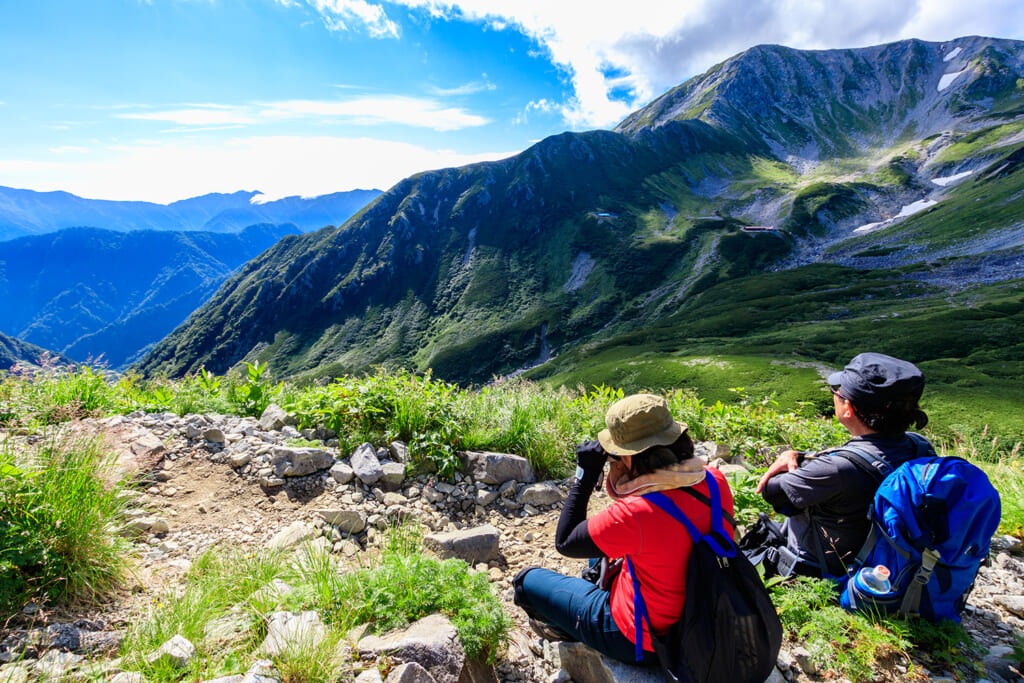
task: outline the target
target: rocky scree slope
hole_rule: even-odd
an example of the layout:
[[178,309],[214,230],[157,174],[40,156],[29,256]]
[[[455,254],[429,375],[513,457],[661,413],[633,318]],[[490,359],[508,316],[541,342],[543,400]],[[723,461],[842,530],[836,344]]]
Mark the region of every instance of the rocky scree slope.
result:
[[[141,362],[141,370],[179,375],[205,367],[221,373],[243,360],[264,360],[282,374],[354,372],[379,363],[401,363],[461,381],[477,381],[545,358],[546,349],[571,347],[596,332],[608,336],[653,324],[708,287],[772,267],[796,267],[819,260],[850,260],[901,233],[893,228],[861,235],[856,228],[901,216],[905,207],[945,189],[930,181],[1011,157],[1024,112],[1024,69],[1020,42],[971,37],[940,43],[909,41],[874,48],[810,52],[767,46],[752,49],[683,84],[628,119],[615,130],[553,136],[509,160],[426,173],[403,180],[345,226],[283,243],[250,264]],[[1022,248],[1019,236],[1003,234],[1019,220],[1024,176],[1011,169],[995,178],[968,181],[981,194],[996,186],[975,187],[977,183],[998,181],[1003,205],[968,236],[975,257],[997,232],[1011,256]],[[927,262],[935,250],[964,237],[930,212],[916,218],[915,249],[904,250],[903,261]],[[950,188],[949,212],[964,210],[964,186]],[[849,239],[859,244],[854,255],[829,251]]]
[[[341,570],[364,565],[386,537],[388,525],[415,519],[425,532],[425,548],[441,557],[457,557],[488,576],[506,611],[516,622],[511,645],[492,671],[478,666],[459,681],[646,681],[661,680],[596,658],[587,649],[538,641],[512,603],[511,580],[522,567],[542,565],[567,574],[578,574],[584,563],[559,556],[551,541],[569,480],[537,482],[525,459],[502,454],[466,453],[467,469],[449,484],[426,474],[407,478],[402,460],[409,454],[402,443],[363,445],[351,454],[339,452],[328,431],[294,429],[286,413],[272,405],[260,419],[215,415],[136,414],[81,421],[65,428],[72,433],[99,436],[118,457],[119,466],[140,484],[125,533],[135,539],[139,560],[132,586],[115,601],[92,613],[51,612],[32,606],[0,632],[0,680],[25,682],[67,676],[141,683],[137,675],[123,671],[115,654],[126,629],[144,616],[150,604],[174,589],[195,558],[214,546],[248,549],[272,548],[293,553],[298,563],[311,552],[331,553]],[[1002,536],[995,541],[992,564],[982,569],[963,622],[987,654],[977,671],[941,671],[924,652],[912,652],[913,668],[905,661],[881,663],[874,674],[874,680],[963,680],[982,675],[993,683],[1016,678],[1005,655],[1024,632],[1024,568],[1019,540]],[[390,666],[414,660],[428,669],[431,677],[409,680],[454,682],[467,664],[448,627],[436,620],[390,636],[387,642],[401,651],[391,655]],[[834,680],[827,671],[817,671],[801,641],[787,641],[771,682]],[[286,641],[320,632],[318,614],[268,614],[269,629]],[[386,666],[373,642],[353,634],[353,677],[366,667],[358,681],[374,681],[375,665]],[[698,455],[728,473],[745,467],[729,460],[728,449],[706,441],[698,445]],[[280,677],[267,661],[240,662],[250,672],[221,681],[280,681]],[[441,640],[424,660],[422,646],[406,650],[395,643]],[[591,514],[610,503],[602,491],[591,502]],[[5,435],[21,449],[38,437]],[[187,658],[190,646],[177,642],[167,647]],[[300,437],[320,445],[296,447],[287,444]],[[289,589],[279,582],[267,589],[280,593]]]

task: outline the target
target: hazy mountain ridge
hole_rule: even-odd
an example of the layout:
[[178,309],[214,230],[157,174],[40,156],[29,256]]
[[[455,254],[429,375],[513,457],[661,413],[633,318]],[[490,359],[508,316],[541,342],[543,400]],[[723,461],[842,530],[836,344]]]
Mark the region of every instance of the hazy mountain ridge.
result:
[[314,230],[330,225],[340,225],[379,195],[380,190],[356,190],[306,198],[292,196],[259,204],[260,193],[244,191],[228,194],[214,193],[175,202],[166,205],[147,202],[85,199],[66,192],[44,192],[0,187],[0,240],[35,234],[44,234],[68,228],[87,226],[119,231],[148,230],[237,232],[253,224],[293,223],[302,231]]
[[60,355],[34,345],[4,334],[0,331],[0,371],[7,371],[19,365],[40,366],[53,364],[64,365],[69,363],[68,359]]
[[[879,258],[926,265],[950,243],[981,245],[1010,230],[1002,248],[1016,254],[1024,242],[1012,233],[1024,210],[1020,197],[1024,179],[1014,161],[1024,113],[1023,43],[967,37],[941,44],[913,41],[857,50],[805,52],[772,46],[757,47],[674,89],[612,130],[552,136],[511,159],[418,175],[400,182],[344,227],[287,239],[251,263],[145,359],[141,369],[179,374],[205,366],[220,373],[243,359],[269,360],[279,373],[353,371],[378,363],[404,363],[453,379],[476,380],[545,358],[548,348],[566,350],[584,341],[645,329],[679,316],[709,288],[777,265]],[[887,297],[925,290],[895,286],[920,268],[881,287]],[[971,168],[976,176],[939,186],[933,179]],[[923,197],[938,204],[907,218],[902,210]],[[956,256],[923,269],[955,276]],[[973,201],[980,195],[999,195],[1001,209]],[[857,228],[899,216],[899,221],[859,234]],[[961,74],[940,91],[939,82],[947,71]],[[1003,171],[981,172],[995,162]]]
[[80,362],[101,356],[114,367],[123,366],[149,345],[161,339],[210,296],[232,271],[286,235],[298,233],[295,225],[277,226],[251,226],[236,234],[147,231],[123,233],[92,228],[75,228],[40,236],[26,237],[0,243],[0,295],[5,303],[0,312],[0,330],[28,342],[60,351]]

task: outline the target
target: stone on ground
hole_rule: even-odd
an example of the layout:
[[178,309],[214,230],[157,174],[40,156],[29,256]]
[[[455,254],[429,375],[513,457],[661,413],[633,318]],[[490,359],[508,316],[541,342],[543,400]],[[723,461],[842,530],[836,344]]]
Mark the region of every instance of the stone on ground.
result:
[[[589,683],[664,683],[664,678],[659,667],[647,668],[628,665],[606,656],[580,643],[559,642],[558,649],[561,666],[571,677],[575,681],[585,681]],[[654,657],[653,653],[644,656]]]
[[477,482],[493,485],[503,484],[508,481],[515,481],[533,483],[536,479],[536,475],[532,467],[527,459],[516,455],[492,452],[469,451],[465,453],[467,468]]
[[360,479],[363,483],[370,485],[376,483],[383,475],[383,469],[372,445],[368,443],[362,443],[350,457],[350,462],[356,477]]
[[187,668],[196,654],[196,649],[192,643],[181,635],[176,635],[167,641],[156,651],[146,658],[149,663],[155,665],[162,663],[177,669]]
[[520,493],[519,502],[525,505],[542,506],[551,505],[560,502],[564,499],[564,495],[557,485],[551,482],[541,482],[527,487]]
[[430,674],[423,666],[416,662],[407,662],[397,667],[390,672],[384,683],[436,683],[435,679]]
[[289,652],[311,651],[324,640],[328,631],[316,611],[295,612],[276,612],[270,616],[267,629],[267,635],[260,648],[260,652],[267,657],[273,657]]
[[270,463],[277,475],[283,477],[295,477],[306,476],[318,471],[329,468],[334,464],[335,460],[330,454],[320,449],[310,448],[275,447],[272,451]]
[[458,683],[465,663],[465,654],[453,624],[443,615],[433,614],[411,624],[408,628],[394,631],[381,636],[369,635],[359,641],[357,649],[361,657],[374,659],[385,653],[397,662],[417,662],[429,672],[438,683]]
[[276,533],[268,544],[268,548],[272,550],[281,550],[292,547],[306,541],[311,540],[319,536],[318,530],[311,525],[305,522],[298,521],[283,529]]
[[456,558],[464,560],[472,565],[477,563],[490,561],[499,557],[499,531],[493,526],[489,524],[464,530],[431,534],[425,537],[423,543],[425,548],[435,553],[442,559]]
[[266,431],[280,431],[287,423],[287,412],[283,409],[275,404],[271,403],[264,411],[259,420],[260,428]]

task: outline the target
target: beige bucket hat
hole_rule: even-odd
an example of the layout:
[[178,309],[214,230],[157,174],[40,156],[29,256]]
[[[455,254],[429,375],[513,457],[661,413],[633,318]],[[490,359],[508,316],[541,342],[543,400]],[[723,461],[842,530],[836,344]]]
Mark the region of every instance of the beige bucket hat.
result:
[[675,442],[683,432],[687,431],[687,424],[673,420],[664,398],[650,394],[635,394],[622,399],[611,406],[606,413],[606,422],[607,428],[598,434],[598,439],[605,451],[614,455],[634,455],[654,446],[667,446]]

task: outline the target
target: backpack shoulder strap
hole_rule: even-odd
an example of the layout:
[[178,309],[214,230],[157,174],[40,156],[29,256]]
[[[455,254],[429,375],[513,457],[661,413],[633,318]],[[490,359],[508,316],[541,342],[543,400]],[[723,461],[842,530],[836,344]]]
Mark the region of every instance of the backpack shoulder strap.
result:
[[[710,507],[712,501],[705,494],[690,487],[681,487],[680,490],[706,505]],[[738,526],[735,517],[723,509],[722,513],[724,518],[734,529]]]
[[708,534],[702,534],[697,528],[668,496],[661,492],[650,493],[642,497],[654,504],[682,524],[687,530],[696,546],[702,542],[706,542],[711,549],[720,557],[734,557],[738,551],[730,533],[726,533],[723,521],[724,513],[721,504],[721,498],[717,481],[712,477],[706,477],[711,497],[711,504],[712,528]]
[[831,453],[850,462],[873,477],[879,483],[886,477],[893,472],[893,467],[884,459],[866,450],[851,446],[844,446]]

